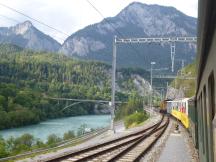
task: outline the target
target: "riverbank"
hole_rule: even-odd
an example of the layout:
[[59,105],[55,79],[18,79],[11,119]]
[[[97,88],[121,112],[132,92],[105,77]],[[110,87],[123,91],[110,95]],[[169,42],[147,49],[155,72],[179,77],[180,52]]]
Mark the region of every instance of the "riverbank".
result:
[[44,142],[47,140],[48,135],[52,134],[56,134],[58,136],[62,138],[64,133],[70,130],[75,132],[76,134],[81,125],[86,125],[87,128],[91,128],[94,129],[108,126],[111,120],[110,115],[86,115],[84,116],[68,117],[64,118],[48,120],[40,123],[38,124],[22,127],[3,130],[0,131],[0,135],[5,139],[7,139],[11,137],[12,136],[16,138],[21,136],[21,135],[26,133],[30,134]]
[[[42,154],[34,157],[28,157],[30,158],[20,160],[20,162],[22,161],[29,162],[39,161],[43,161],[46,159],[53,158],[51,157],[56,157],[73,152],[78,151],[76,150],[84,149],[84,148],[96,145],[100,143],[121,137],[131,133],[133,133],[140,130],[148,127],[154,124],[160,120],[161,118],[161,116],[159,115],[155,115],[153,116],[144,122],[142,126],[137,127],[129,129],[124,129],[120,127],[116,127],[116,132],[114,135],[112,131],[107,131],[102,134],[95,137],[83,143],[76,146],[69,147],[62,149],[57,150],[54,152],[50,152],[46,154]],[[120,125],[119,122],[118,125]]]
[[110,120],[110,115],[92,115],[90,116],[68,117],[69,118],[51,120],[41,123],[37,125],[28,126],[21,128],[16,128],[3,131],[0,132],[0,135],[4,135],[5,139],[0,139],[0,158],[16,155],[22,153],[29,151],[47,148],[50,148],[64,144],[67,140],[76,139],[88,132],[91,132],[99,128],[104,128],[109,126]]

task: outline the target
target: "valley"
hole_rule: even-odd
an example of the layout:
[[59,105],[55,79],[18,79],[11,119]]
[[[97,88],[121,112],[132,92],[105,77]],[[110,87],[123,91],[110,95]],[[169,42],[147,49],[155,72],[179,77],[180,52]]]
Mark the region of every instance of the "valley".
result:
[[[35,124],[48,119],[71,116],[109,113],[109,106],[91,103],[85,103],[79,104],[70,109],[70,108],[63,111],[61,110],[66,106],[74,102],[59,101],[46,98],[49,97],[72,98],[85,99],[104,100],[111,101],[111,66],[100,62],[86,61],[82,61],[74,59],[54,53],[35,52],[30,50],[25,50],[13,45],[5,44],[1,45],[0,56],[1,56],[0,65],[0,129],[18,127],[31,124]],[[132,96],[147,96],[150,91],[149,76],[149,72],[141,69],[119,69],[117,73],[118,74],[117,85],[118,88],[116,98],[117,101],[126,101]],[[157,81],[155,79],[155,83],[162,84],[161,80]],[[142,85],[144,89],[139,89]],[[138,79],[141,81],[137,83]]]

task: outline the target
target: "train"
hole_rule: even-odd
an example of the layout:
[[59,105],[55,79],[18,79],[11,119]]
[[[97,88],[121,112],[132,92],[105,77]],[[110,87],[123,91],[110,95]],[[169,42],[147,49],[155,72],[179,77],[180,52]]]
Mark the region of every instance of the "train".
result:
[[[216,0],[198,0],[198,18],[197,47],[197,52],[196,61],[197,65],[196,92],[193,98],[178,99],[171,101],[166,101],[166,108],[167,113],[170,113],[181,121],[183,125],[187,128],[191,135],[193,139],[195,147],[198,149],[198,153],[200,162],[216,162],[216,103],[216,88],[215,84],[216,76]],[[181,103],[186,101],[185,109],[181,110],[179,106],[175,106]],[[174,106],[169,107],[169,104],[174,105]],[[161,108],[164,112],[165,107]],[[182,119],[187,116],[187,119]]]
[[189,128],[189,124],[188,111],[188,102],[189,98],[182,98],[184,99],[179,99],[171,101],[167,101],[167,113],[171,114],[173,116],[177,119],[182,122],[183,125],[187,128]]
[[195,105],[195,109],[197,121],[197,145],[199,156],[200,162],[216,162],[216,118],[215,114],[216,110],[215,103],[216,98],[215,97],[216,90],[215,86],[216,68],[216,0],[199,0],[198,9],[198,19],[197,52],[197,80],[196,84]]
[[196,112],[195,105],[195,97],[190,97],[192,98],[180,98],[172,100],[167,99],[167,100],[162,101],[160,107],[160,111],[161,113],[165,113],[171,115],[176,119],[182,123],[182,124],[189,132],[190,133],[194,143],[195,147],[198,148],[198,144],[197,142],[198,140],[197,131],[198,133],[197,128],[198,125]]
[[185,128],[189,128],[190,123],[189,120],[191,113],[189,116],[189,100],[193,100],[189,98],[181,98],[179,99],[169,100],[165,100],[161,102],[160,108],[160,112],[162,113],[166,113],[171,115],[181,122],[184,126]]

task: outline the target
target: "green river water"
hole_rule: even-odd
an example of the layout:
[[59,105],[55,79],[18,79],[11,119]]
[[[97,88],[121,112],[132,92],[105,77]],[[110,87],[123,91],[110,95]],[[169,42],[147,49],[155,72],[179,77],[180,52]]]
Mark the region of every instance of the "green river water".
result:
[[1,130],[0,133],[1,136],[6,139],[10,137],[11,136],[16,137],[20,136],[25,133],[27,133],[31,134],[36,138],[38,138],[44,141],[46,141],[48,135],[52,134],[56,134],[60,137],[62,137],[64,133],[70,130],[77,132],[78,128],[83,124],[87,124],[87,128],[97,128],[109,126],[111,118],[110,115],[88,115],[86,116],[80,116],[63,118],[50,120],[45,121],[38,124],[22,127],[18,128],[14,128],[5,130]]

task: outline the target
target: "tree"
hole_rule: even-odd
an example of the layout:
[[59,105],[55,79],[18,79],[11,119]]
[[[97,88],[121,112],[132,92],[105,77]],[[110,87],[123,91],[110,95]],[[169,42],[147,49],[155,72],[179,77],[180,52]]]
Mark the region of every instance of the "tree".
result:
[[56,143],[61,141],[61,137],[60,139],[56,134],[52,134],[48,136],[47,143],[48,145],[52,145],[56,144]]
[[0,111],[0,129],[4,129],[8,127],[10,123],[10,120],[8,116],[8,113],[4,111]]
[[4,140],[0,137],[0,158],[3,158],[7,156],[8,154],[8,153],[6,149],[6,144]]
[[12,137],[9,137],[6,141],[6,147],[8,151],[8,152],[12,152],[15,148],[15,138],[11,136]]
[[32,94],[30,92],[26,91],[21,91],[16,95],[15,100],[15,102],[18,104],[22,105],[26,107],[31,107],[33,102]]
[[41,148],[45,146],[45,145],[41,140],[37,139],[36,142],[36,146],[39,148]]
[[63,139],[66,140],[70,139],[75,138],[75,134],[74,131],[70,131],[72,130],[69,131],[65,133],[64,134]]
[[24,134],[20,137],[15,140],[15,145],[24,145],[30,148],[33,144],[34,142],[34,137],[30,134],[26,134],[28,133]]
[[4,109],[7,105],[7,101],[5,97],[1,95],[0,96],[0,110],[6,110]]
[[85,129],[87,128],[87,124],[83,124],[78,128],[77,135],[80,136],[82,135],[85,134]]

